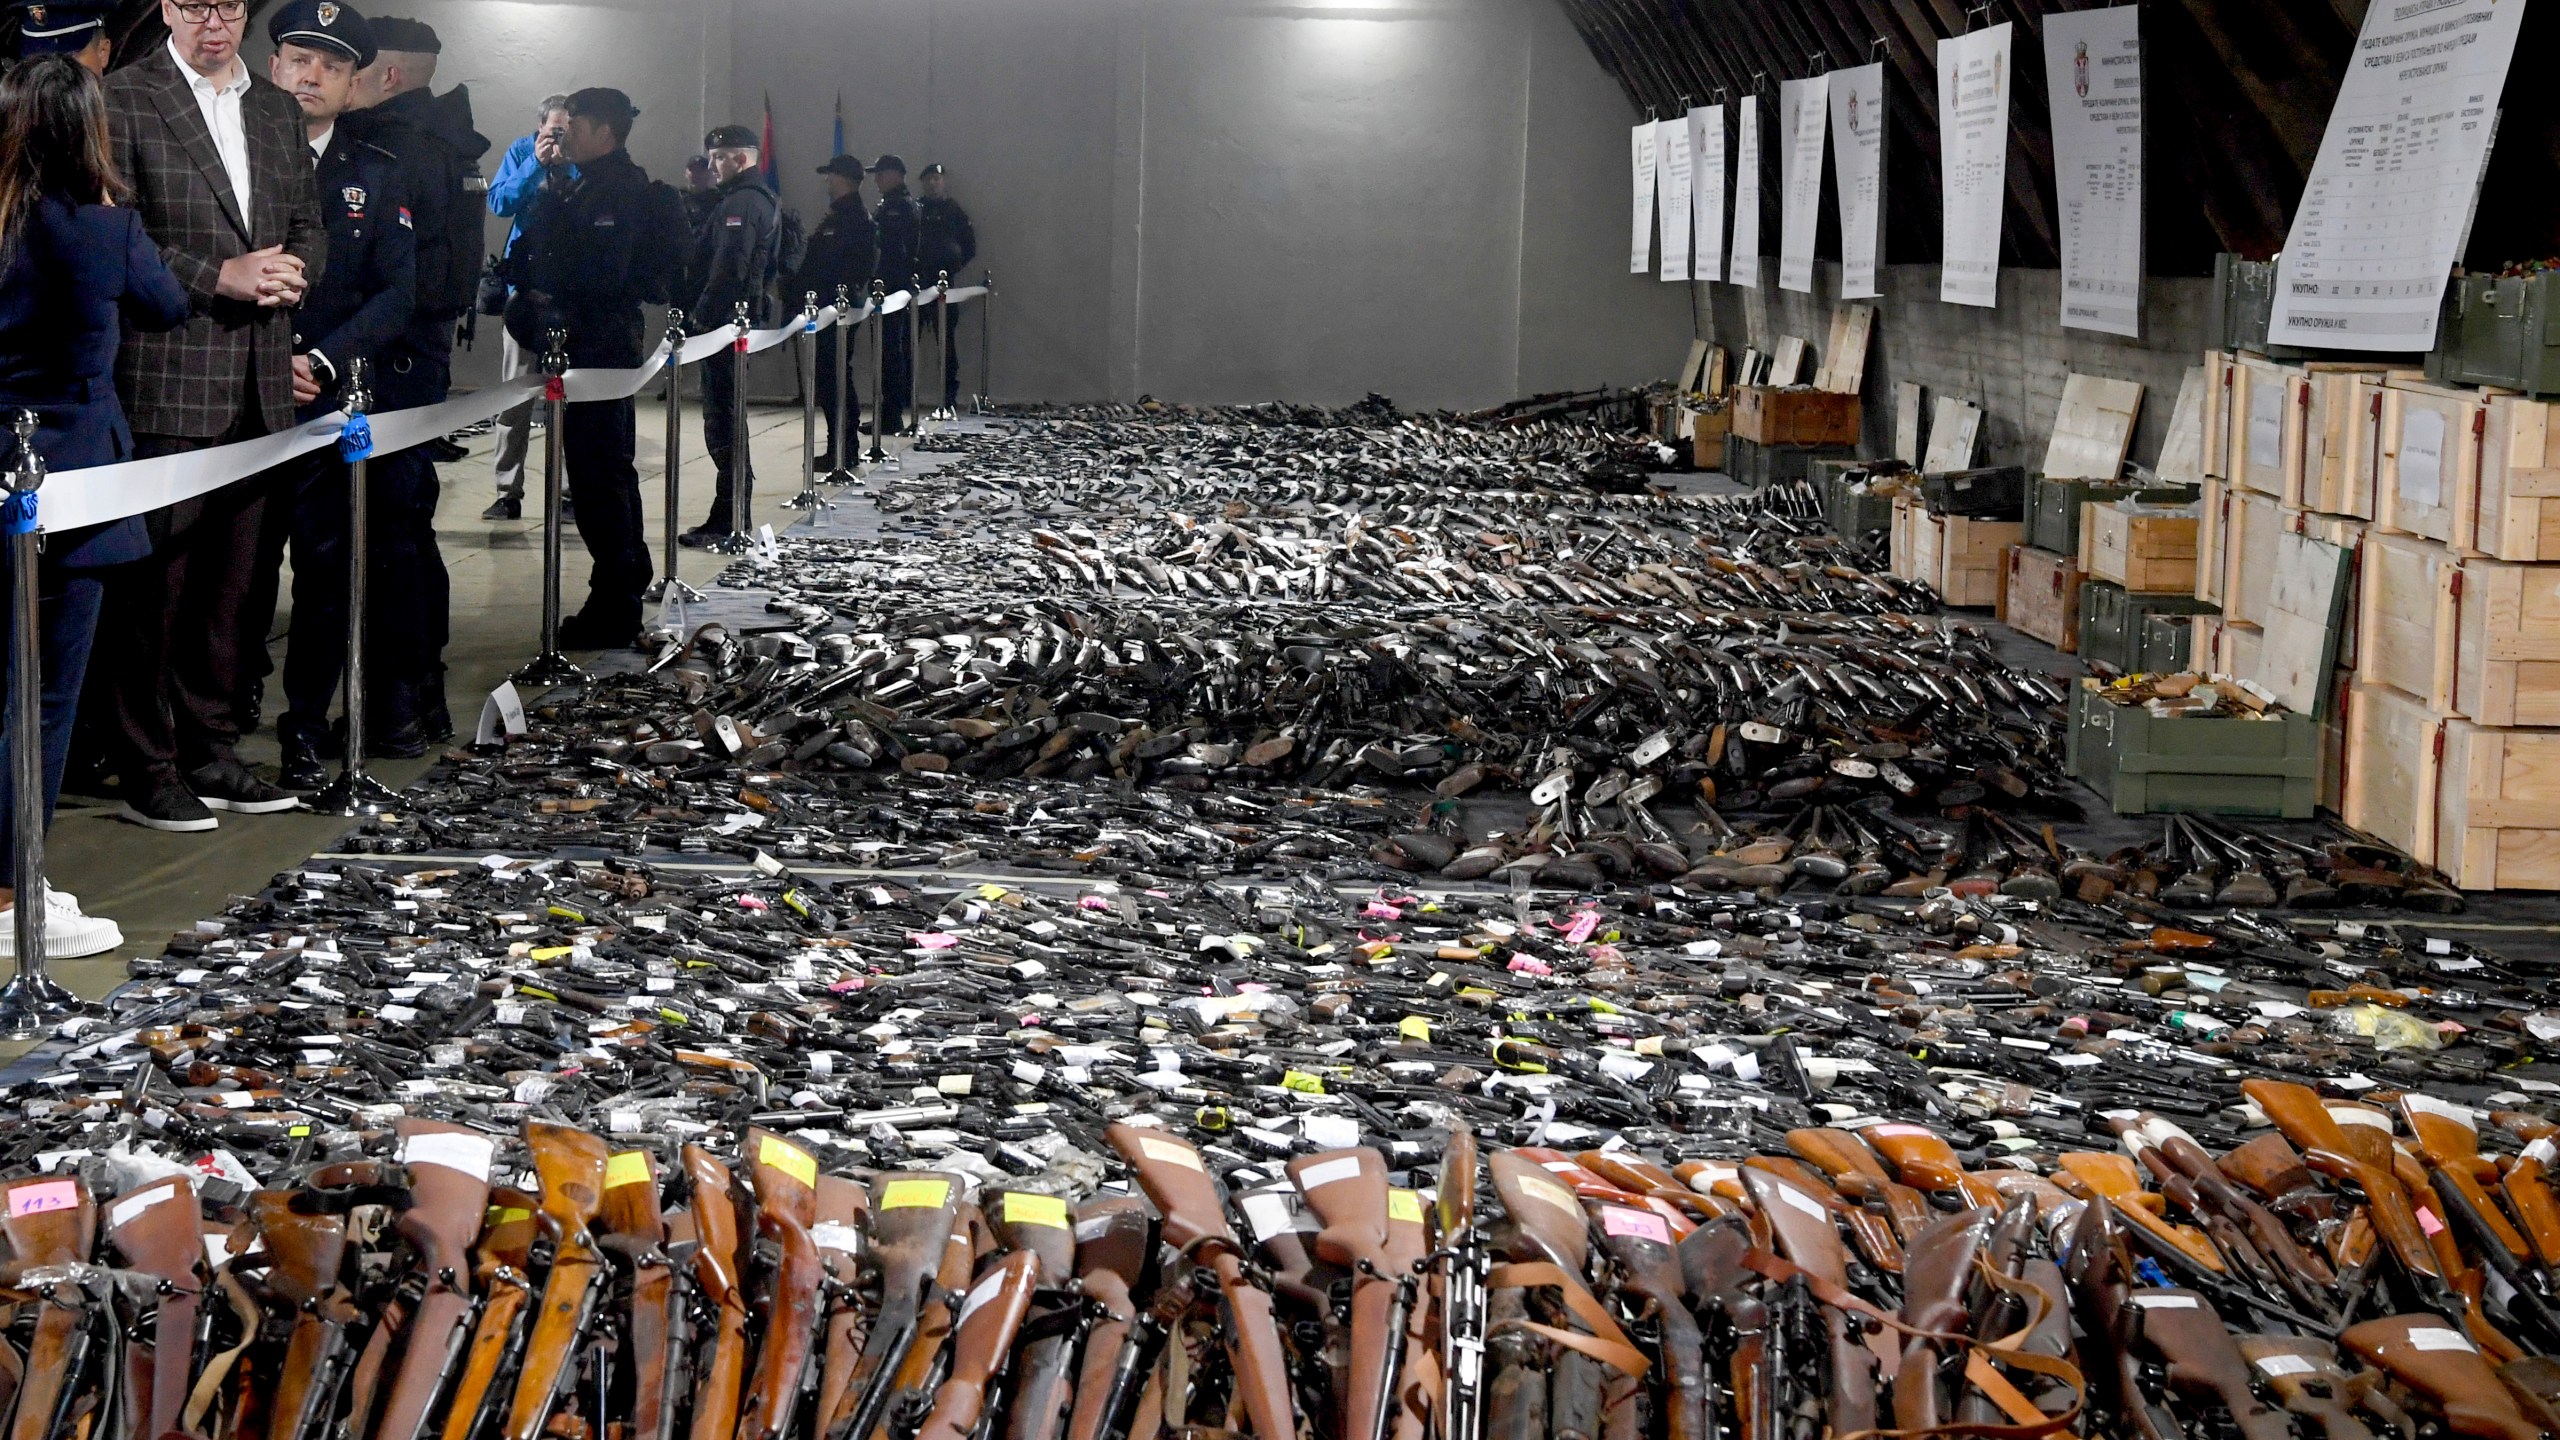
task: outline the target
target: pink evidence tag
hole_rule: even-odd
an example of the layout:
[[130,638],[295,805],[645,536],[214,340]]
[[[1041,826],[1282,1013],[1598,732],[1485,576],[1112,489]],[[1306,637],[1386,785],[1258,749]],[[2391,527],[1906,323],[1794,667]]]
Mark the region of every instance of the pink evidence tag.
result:
[[2426,1235],[2431,1237],[2441,1232],[2446,1228],[2441,1220],[2426,1206],[2415,1207],[2415,1215],[2422,1230]]
[[1578,944],[1586,942],[1598,928],[1601,916],[1597,910],[1585,910],[1578,913],[1566,933],[1567,943]]
[[1604,1208],[1602,1215],[1604,1232],[1609,1236],[1634,1238],[1665,1244],[1670,1243],[1669,1225],[1661,1216],[1645,1211],[1612,1206]]
[[20,1186],[10,1192],[8,1213],[11,1218],[74,1209],[78,1206],[78,1189],[75,1181],[65,1179],[43,1183]]

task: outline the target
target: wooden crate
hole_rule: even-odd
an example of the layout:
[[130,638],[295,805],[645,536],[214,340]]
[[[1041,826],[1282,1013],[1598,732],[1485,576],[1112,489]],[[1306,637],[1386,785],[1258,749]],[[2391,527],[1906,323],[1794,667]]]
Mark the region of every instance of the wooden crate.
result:
[[2303,377],[2303,368],[2243,353],[2236,362],[2229,443],[2232,450],[2229,478],[2237,487],[2280,498],[2299,493],[2302,419],[2294,388]]
[[2348,550],[2351,558],[2348,574],[2348,595],[2336,662],[2339,669],[2357,669],[2361,628],[2362,550],[2370,522],[2345,516],[2289,510],[2283,515],[2287,529]]
[[1748,386],[1738,389],[1734,410],[1734,434],[1761,444],[1858,444],[1861,434],[1860,397],[1800,387]]
[[2209,348],[2204,354],[2204,379],[2201,442],[2201,467],[2205,477],[2227,480],[2230,464],[2229,427],[2235,359],[2231,353]]
[[2222,598],[2224,519],[2228,512],[2231,487],[2228,481],[2209,477],[2203,483],[2198,510],[2197,555],[2192,592],[2197,598],[2219,604]]
[[2226,618],[2216,634],[2214,659],[2210,669],[2212,673],[2236,676],[2254,676],[2260,671],[2263,652],[2264,633],[2261,626]]
[[2302,392],[2304,457],[2299,467],[2300,493],[2288,499],[2306,510],[2370,520],[2374,514],[2381,431],[2383,372],[2371,368],[2309,365]]
[[2003,612],[2000,618],[2007,624],[2066,653],[2077,653],[2081,587],[2085,578],[2074,557],[2022,545],[2006,547],[2005,581],[2002,592]]
[[2276,536],[2287,528],[2283,504],[2275,497],[2254,491],[2233,490],[2223,523],[2223,574],[2220,602],[2226,615],[2245,624],[2264,624],[2268,615],[2268,597],[2276,560]]
[[1909,580],[1921,578],[1917,563],[1919,556],[1919,530],[1925,525],[1934,525],[1934,518],[1928,515],[1916,494],[1902,493],[1894,497],[1889,542],[1888,571],[1895,578]]
[[2461,889],[2560,890],[2560,730],[2507,729],[2477,725],[2388,687],[2359,680],[2348,705],[2346,777],[2341,814],[2347,823],[2440,869]]
[[2322,720],[2321,757],[2317,804],[2321,810],[2337,815],[2343,810],[2346,769],[2348,718],[2354,674],[2344,668],[2333,671],[2329,700]]
[[2194,589],[2199,523],[2198,516],[2111,504],[2093,504],[2084,509],[2079,564],[2089,577],[2113,582],[2130,591],[2191,593]]
[[1696,469],[1713,471],[1722,469],[1725,460],[1726,442],[1731,430],[1733,418],[1730,408],[1721,407],[1711,410],[1694,410],[1687,412],[1692,446],[1692,462]]
[[2377,484],[2376,519],[2385,529],[2444,542],[2454,539],[2456,518],[2470,499],[2477,478],[2482,402],[2481,392],[2431,385],[2410,372],[2394,372],[2383,388],[2382,440]]
[[2397,688],[2433,708],[2488,726],[2560,726],[2560,567],[2515,564],[2454,554],[2449,548],[2413,537],[2379,534],[2368,542],[2362,618],[2362,676]]
[[1994,608],[2005,568],[2005,549],[2023,542],[2024,522],[1979,520],[1947,516],[1931,517],[1930,536],[1921,542],[1923,573],[1918,577],[1934,585],[1946,605],[1965,608]]
[[2462,506],[2456,515],[2454,541],[2459,547],[2514,562],[2560,561],[2560,402],[2501,395],[2487,400],[2473,503]]

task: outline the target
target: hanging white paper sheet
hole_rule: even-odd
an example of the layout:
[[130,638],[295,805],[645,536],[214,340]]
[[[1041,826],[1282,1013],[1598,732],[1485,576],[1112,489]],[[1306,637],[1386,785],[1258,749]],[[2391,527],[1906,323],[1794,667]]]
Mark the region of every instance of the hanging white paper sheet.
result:
[[2303,347],[2393,351],[2429,351],[2435,342],[2442,293],[2468,227],[2525,5],[2522,0],[2385,0],[2370,7],[2279,262],[2269,339]]
[[1884,138],[1883,66],[1879,63],[1834,72],[1828,77],[1833,169],[1842,229],[1842,299],[1878,297],[1877,268],[1880,261]]
[[1686,116],[1660,122],[1657,127],[1659,226],[1661,241],[1661,280],[1668,282],[1690,280],[1691,270],[1693,175],[1689,128]]
[[1737,102],[1738,120],[1736,140],[1732,240],[1728,261],[1728,277],[1731,283],[1758,288],[1759,280],[1762,159],[1757,96],[1744,96]]
[[1938,90],[1943,187],[1942,302],[1986,307],[1996,306],[1999,256],[2005,194],[2005,162],[2009,136],[2009,65],[2012,25],[2005,23],[1941,41],[1938,48]]
[[2137,6],[2047,14],[2043,33],[2061,233],[2060,325],[2129,337],[2139,337],[2143,248],[2142,73]]
[[1711,281],[1724,275],[1727,186],[1729,182],[1724,106],[1718,105],[1692,109],[1687,115],[1692,156],[1693,276]]
[[1811,293],[1828,109],[1828,75],[1782,82],[1779,101],[1782,177],[1782,225],[1779,279],[1782,290]]
[[1649,121],[1633,127],[1631,133],[1631,158],[1633,190],[1631,257],[1631,274],[1647,274],[1652,269],[1652,242],[1656,203],[1655,192],[1657,173],[1657,126]]

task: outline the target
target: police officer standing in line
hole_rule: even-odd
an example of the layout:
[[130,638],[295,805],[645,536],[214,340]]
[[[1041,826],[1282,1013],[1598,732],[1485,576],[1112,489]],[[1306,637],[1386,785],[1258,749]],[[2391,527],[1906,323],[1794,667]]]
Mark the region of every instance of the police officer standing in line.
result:
[[[949,197],[946,166],[931,162],[919,175],[922,196],[919,206],[918,274],[929,285],[945,274],[955,282],[978,253],[972,220],[958,203]],[[943,358],[942,411],[956,411],[960,382],[958,351],[954,342],[961,313],[956,307],[937,313],[928,312],[924,322],[930,326],[940,320],[950,327],[939,335]]]
[[[918,276],[921,210],[907,188],[905,162],[895,154],[884,154],[869,168],[882,195],[874,214],[878,251],[876,275],[890,295],[909,289]],[[913,360],[909,327],[901,315],[898,323],[885,324],[882,335],[888,393],[876,399],[882,433],[907,433],[905,406],[912,388]]]
[[112,41],[105,26],[116,7],[115,0],[22,0],[14,6],[17,36],[16,57],[24,59],[56,54],[71,55],[95,75],[105,75],[112,53]]
[[[516,292],[508,306],[508,331],[532,354],[544,351],[549,329],[564,328],[571,367],[636,368],[645,356],[642,305],[672,299],[683,241],[681,205],[670,187],[654,185],[624,147],[639,112],[619,89],[588,88],[568,96],[566,133],[539,142],[536,155],[551,173],[523,214],[523,233],[512,259]],[[629,646],[640,631],[643,595],[654,573],[642,526],[636,462],[636,401],[626,399],[569,404],[564,411],[563,453],[581,535],[592,560],[587,599],[560,627],[559,641],[567,649]]]
[[[484,244],[484,181],[478,165],[492,144],[472,128],[467,88],[436,95],[430,87],[442,43],[433,28],[415,20],[386,17],[373,22],[378,58],[357,77],[358,108],[345,121],[360,138],[398,156],[402,190],[415,220],[418,301],[413,321],[386,354],[373,384],[377,408],[386,411],[434,406],[448,398],[457,324],[476,301]],[[390,559],[379,584],[415,605],[420,625],[398,628],[422,641],[415,652],[385,650],[369,656],[369,670],[381,677],[388,708],[367,727],[368,741],[389,756],[419,753],[410,747],[450,740],[454,732],[444,694],[442,653],[448,631],[450,582],[435,539],[434,514],[441,491],[431,448],[422,446],[373,459],[371,473],[384,500],[373,507],[368,526],[383,534]]]
[[[856,156],[837,155],[817,172],[827,179],[831,200],[830,209],[810,237],[802,271],[786,288],[785,298],[816,292],[822,305],[834,302],[840,285],[854,297],[857,305],[867,296],[877,263],[877,232],[861,192],[864,169]],[[818,403],[828,436],[817,466],[823,472],[837,468],[839,437],[835,434],[839,381],[844,371],[837,348],[845,333],[833,327],[819,335],[816,364]],[[858,430],[860,404],[857,384],[843,403]]]
[[[298,422],[316,418],[341,405],[356,361],[379,375],[383,358],[411,322],[416,307],[415,234],[395,156],[360,139],[339,121],[350,105],[356,72],[375,58],[375,43],[367,19],[342,0],[291,0],[270,18],[270,78],[297,101],[316,160],[316,180],[332,258],[298,313],[293,384]],[[273,552],[261,551],[261,574],[272,577],[289,531],[294,559],[294,607],[284,678],[288,709],[278,723],[286,788],[315,789],[326,780],[320,756],[327,743],[327,718],[343,666],[346,628],[348,527],[347,468],[332,448],[288,464],[291,504],[270,507]],[[382,605],[368,619],[368,636],[396,629]],[[367,558],[380,559],[384,547],[377,531]],[[376,598],[391,601],[398,587],[386,584]],[[377,478],[368,500],[384,489]]]
[[[684,307],[696,334],[726,329],[734,324],[737,304],[746,302],[750,321],[760,329],[772,322],[770,294],[777,262],[780,215],[779,199],[760,174],[760,141],[755,131],[735,123],[712,130],[704,139],[715,182],[716,201],[693,237],[687,283],[694,293]],[[678,538],[686,546],[704,546],[731,532],[736,475],[752,476],[751,437],[735,433],[736,363],[724,355],[701,365],[704,440],[715,468],[715,498],[706,520]]]

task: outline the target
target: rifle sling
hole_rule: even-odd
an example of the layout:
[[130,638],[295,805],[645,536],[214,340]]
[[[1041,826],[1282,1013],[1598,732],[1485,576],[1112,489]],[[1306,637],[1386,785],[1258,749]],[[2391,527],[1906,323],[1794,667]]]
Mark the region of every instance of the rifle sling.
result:
[[242,1356],[259,1338],[260,1314],[256,1304],[236,1276],[227,1269],[218,1275],[218,1282],[241,1323],[243,1337],[239,1343],[209,1360],[197,1378],[182,1416],[182,1427],[190,1433],[200,1433],[203,1420],[217,1398],[231,1370]]
[[1506,1329],[1521,1329],[1587,1356],[1631,1377],[1642,1377],[1650,1366],[1645,1356],[1632,1345],[1595,1296],[1579,1279],[1550,1261],[1504,1263],[1493,1267],[1486,1279],[1487,1290],[1540,1287],[1558,1288],[1568,1309],[1595,1333],[1586,1334],[1524,1320],[1507,1320],[1491,1328],[1487,1338]]

